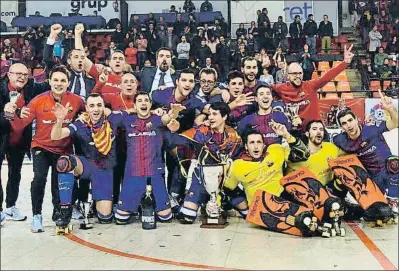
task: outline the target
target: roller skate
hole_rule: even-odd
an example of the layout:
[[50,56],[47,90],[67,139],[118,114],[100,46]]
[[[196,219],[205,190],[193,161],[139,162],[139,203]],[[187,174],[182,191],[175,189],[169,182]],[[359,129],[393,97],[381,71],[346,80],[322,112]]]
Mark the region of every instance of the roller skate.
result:
[[387,204],[381,202],[377,202],[373,204],[365,211],[363,218],[363,219],[366,225],[373,227],[380,228],[385,227],[393,217],[393,213],[391,207]]
[[66,235],[72,232],[73,228],[73,227],[70,223],[72,215],[72,207],[69,203],[69,205],[62,205],[60,206],[59,215],[56,221],[55,220],[56,226],[56,234],[58,235],[63,234],[61,235]]
[[341,201],[337,198],[331,198],[328,198],[324,204],[324,214],[323,221],[327,221],[330,222],[326,224],[332,225],[332,236],[339,236],[344,237],[346,233],[344,228],[342,227],[341,226],[341,222],[342,218],[344,215],[344,213]]

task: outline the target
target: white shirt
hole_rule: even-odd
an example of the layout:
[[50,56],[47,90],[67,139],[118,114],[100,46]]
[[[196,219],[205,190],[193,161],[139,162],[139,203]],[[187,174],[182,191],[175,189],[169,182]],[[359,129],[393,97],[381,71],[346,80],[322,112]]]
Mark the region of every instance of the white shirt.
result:
[[[158,89],[159,81],[160,80],[162,71],[158,68],[157,69],[156,74],[155,74],[152,85],[151,90],[151,92]],[[169,88],[170,87],[175,87],[175,86],[170,73],[170,69],[169,69],[165,72],[164,81],[165,85]]]
[[81,87],[79,95],[80,96],[85,100],[86,98],[86,93],[85,82],[83,76],[84,76],[83,73],[76,73],[75,71],[75,75],[76,75],[72,86],[71,88],[71,92],[74,93],[76,81],[78,77],[78,75],[80,75],[79,79],[80,81]]

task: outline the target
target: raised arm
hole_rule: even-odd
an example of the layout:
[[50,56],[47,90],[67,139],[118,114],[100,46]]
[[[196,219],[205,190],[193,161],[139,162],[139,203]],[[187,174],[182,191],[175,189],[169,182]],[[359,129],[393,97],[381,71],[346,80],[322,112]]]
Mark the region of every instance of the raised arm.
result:
[[[75,29],[75,49],[78,49],[84,51],[84,48],[82,39],[82,35],[84,31],[84,25],[79,23],[80,24],[76,24]],[[89,59],[87,57],[85,58],[84,67],[85,71],[89,73],[90,70],[93,64],[93,62]]]
[[390,117],[386,122],[387,129],[390,130],[397,128],[398,128],[399,124],[398,123],[398,112],[396,108],[394,107],[392,98],[385,96],[384,95],[381,91],[382,90],[378,90],[381,98],[380,102],[381,106],[381,108],[387,111]]
[[65,118],[68,113],[69,103],[67,103],[65,107],[59,103],[55,103],[57,104],[53,107],[53,112],[56,117],[56,122],[53,126],[51,132],[51,139],[54,140],[60,140],[70,136],[70,132],[69,128],[63,128],[63,122]]

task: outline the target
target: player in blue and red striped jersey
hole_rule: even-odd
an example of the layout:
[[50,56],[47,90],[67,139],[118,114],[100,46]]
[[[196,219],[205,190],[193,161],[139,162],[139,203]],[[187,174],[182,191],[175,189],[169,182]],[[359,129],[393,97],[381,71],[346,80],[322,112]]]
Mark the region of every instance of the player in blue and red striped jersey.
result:
[[241,121],[238,126],[237,131],[242,136],[247,129],[252,129],[260,132],[263,136],[264,141],[266,148],[270,145],[275,143],[280,144],[282,143],[282,137],[277,135],[270,125],[270,121],[272,120],[277,123],[284,124],[289,132],[291,129],[291,124],[286,116],[283,112],[277,111],[273,111],[272,103],[273,101],[272,89],[269,86],[258,86],[254,93],[255,95],[255,100],[258,105],[258,111],[250,115],[245,116]]
[[172,215],[169,197],[167,192],[164,178],[163,147],[164,138],[168,132],[166,126],[175,133],[179,128],[176,118],[185,107],[179,104],[173,104],[169,105],[171,108],[168,113],[162,116],[151,115],[151,111],[152,103],[148,93],[144,92],[139,92],[135,97],[134,101],[137,113],[128,116],[123,122],[123,126],[126,131],[127,155],[126,165],[119,203],[115,216],[116,224],[127,224],[131,213],[138,211],[141,197],[146,188],[147,182],[147,178],[151,176],[151,182],[155,199],[158,218],[159,222],[168,222],[172,220]]

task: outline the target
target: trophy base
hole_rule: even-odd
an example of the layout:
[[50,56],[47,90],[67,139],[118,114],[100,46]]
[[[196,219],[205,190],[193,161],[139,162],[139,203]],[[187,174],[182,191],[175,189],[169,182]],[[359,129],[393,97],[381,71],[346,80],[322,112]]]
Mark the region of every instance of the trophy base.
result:
[[203,228],[214,228],[221,229],[227,227],[229,224],[229,222],[227,222],[227,219],[222,217],[222,216],[217,217],[219,218],[202,217],[202,223],[200,227]]

